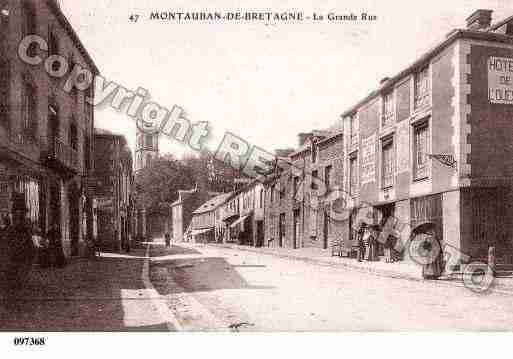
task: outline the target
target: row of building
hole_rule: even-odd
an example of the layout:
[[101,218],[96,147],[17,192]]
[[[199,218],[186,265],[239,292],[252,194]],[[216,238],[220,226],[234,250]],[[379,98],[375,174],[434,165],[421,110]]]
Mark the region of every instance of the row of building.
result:
[[56,225],[60,228],[66,256],[79,256],[85,253],[88,239],[99,238],[108,247],[119,248],[129,240],[133,225],[133,213],[135,209],[133,191],[132,156],[124,137],[95,128],[93,104],[86,100],[94,98],[94,89],[65,91],[63,86],[67,75],[59,78],[50,75],[43,66],[34,66],[25,62],[19,57],[18,46],[26,35],[39,35],[47,41],[48,51],[28,49],[46,59],[51,54],[64,56],[73,64],[78,64],[95,75],[100,74],[97,67],[55,0],[1,0],[0,5],[0,218],[10,217],[13,198],[24,198],[28,209],[27,215],[33,229],[46,233],[51,226]]
[[[495,246],[499,262],[513,262],[513,16],[493,24],[491,10],[478,10],[467,19],[467,28],[450,31],[444,39],[395,76],[383,79],[377,88],[342,114],[334,130],[300,134],[298,148],[287,156],[276,157],[290,166],[278,166],[275,172],[232,193],[217,196],[197,208],[188,230],[189,236],[199,241],[236,242],[241,244],[297,248],[308,247],[329,248],[333,242],[343,241],[346,248],[355,246],[355,230],[360,222],[383,224],[391,217],[398,229],[411,229],[424,222],[432,223],[444,245],[463,260],[486,257],[489,246]],[[347,210],[337,212],[337,206]]]

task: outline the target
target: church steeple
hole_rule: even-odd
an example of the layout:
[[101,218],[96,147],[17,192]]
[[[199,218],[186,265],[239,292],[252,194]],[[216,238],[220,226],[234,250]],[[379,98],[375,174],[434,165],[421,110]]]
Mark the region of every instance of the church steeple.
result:
[[159,153],[159,137],[158,133],[153,134],[144,132],[137,127],[136,138],[135,163],[135,170],[136,172],[143,168],[147,167],[154,158],[158,157]]

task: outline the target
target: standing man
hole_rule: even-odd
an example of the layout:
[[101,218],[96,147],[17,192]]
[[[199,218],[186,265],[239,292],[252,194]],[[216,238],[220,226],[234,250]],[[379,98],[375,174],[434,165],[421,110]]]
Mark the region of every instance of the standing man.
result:
[[26,216],[28,210],[25,201],[24,194],[16,194],[13,199],[12,210],[13,224],[8,228],[6,238],[8,247],[9,263],[7,270],[7,281],[10,286],[21,286],[29,274],[36,255],[36,249],[32,237],[31,227],[28,222]]
[[169,248],[170,246],[170,234],[166,232],[165,235],[165,242],[166,248]]
[[365,258],[365,248],[364,237],[366,224],[365,222],[361,222],[358,229],[357,234],[357,239],[358,251],[357,258],[359,262],[362,262]]

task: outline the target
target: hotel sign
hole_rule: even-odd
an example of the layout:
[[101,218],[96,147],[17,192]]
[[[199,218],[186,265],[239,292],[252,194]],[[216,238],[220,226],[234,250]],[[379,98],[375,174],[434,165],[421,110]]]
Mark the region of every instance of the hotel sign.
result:
[[488,61],[488,93],[490,103],[503,104],[513,104],[513,58],[495,57],[490,57]]

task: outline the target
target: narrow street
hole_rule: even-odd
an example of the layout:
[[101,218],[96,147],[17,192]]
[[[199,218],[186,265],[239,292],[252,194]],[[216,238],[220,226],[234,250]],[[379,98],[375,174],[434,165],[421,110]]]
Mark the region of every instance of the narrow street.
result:
[[210,246],[176,245],[167,250],[157,245],[152,247],[150,278],[159,294],[166,297],[166,303],[175,315],[183,330],[220,330],[259,331],[348,331],[371,330],[376,331],[399,330],[513,330],[513,295],[494,293],[478,295],[463,287],[418,281],[380,277],[343,268],[329,267],[249,252]]

